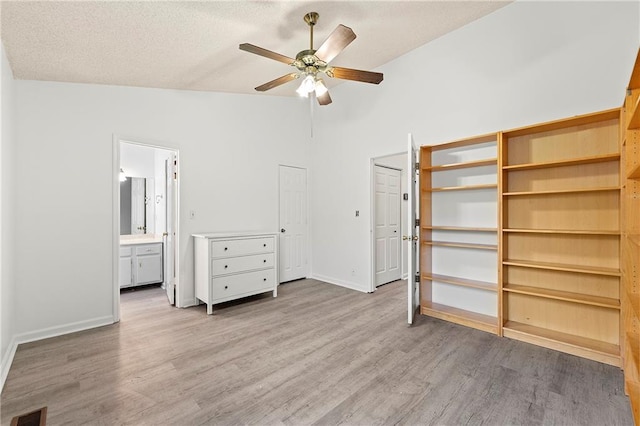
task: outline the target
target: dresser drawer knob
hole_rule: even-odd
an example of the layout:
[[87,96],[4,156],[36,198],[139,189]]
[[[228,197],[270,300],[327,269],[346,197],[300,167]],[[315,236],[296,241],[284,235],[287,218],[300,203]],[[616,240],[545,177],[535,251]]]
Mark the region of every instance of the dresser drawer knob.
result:
[[262,245],[264,246],[262,247],[266,247],[266,243]]
[[224,290],[228,289],[228,286],[223,287],[226,289]]
[[228,249],[228,247],[226,247],[225,246],[224,251],[227,251]]
[[263,277],[263,281],[266,281],[268,279],[264,278]]
[[263,263],[266,263],[266,259],[265,260],[264,258]]
[[227,269],[228,267],[228,265],[225,265],[224,268]]

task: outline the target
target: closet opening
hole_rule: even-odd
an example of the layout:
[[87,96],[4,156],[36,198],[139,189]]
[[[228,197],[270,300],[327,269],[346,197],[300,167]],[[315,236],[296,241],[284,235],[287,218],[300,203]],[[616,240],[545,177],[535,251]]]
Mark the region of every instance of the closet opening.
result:
[[402,236],[407,234],[407,224],[405,219],[407,215],[407,170],[407,153],[403,152],[371,158],[371,228],[371,273],[370,292],[374,292],[377,287],[388,283],[407,278],[406,260],[408,255],[406,244],[403,243]]

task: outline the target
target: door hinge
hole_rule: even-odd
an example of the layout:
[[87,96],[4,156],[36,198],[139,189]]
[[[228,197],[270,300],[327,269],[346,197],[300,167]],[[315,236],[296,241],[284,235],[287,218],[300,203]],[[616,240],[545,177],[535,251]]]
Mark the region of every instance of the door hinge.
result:
[[419,171],[419,162],[415,162],[414,167],[416,171]]
[[420,281],[419,271],[414,277],[414,281],[415,283],[419,283]]
[[415,220],[414,226],[416,227],[419,227],[420,225],[420,219],[418,218],[416,219]]

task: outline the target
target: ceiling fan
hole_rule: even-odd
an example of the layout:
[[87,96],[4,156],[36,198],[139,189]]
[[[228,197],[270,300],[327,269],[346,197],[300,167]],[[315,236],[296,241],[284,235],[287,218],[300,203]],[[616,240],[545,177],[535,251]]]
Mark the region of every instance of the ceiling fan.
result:
[[310,28],[310,48],[299,52],[294,59],[248,43],[239,44],[239,49],[278,61],[297,68],[297,71],[282,76],[255,88],[255,90],[263,92],[296,79],[303,78],[302,82],[297,91],[302,97],[308,97],[310,93],[315,93],[319,105],[329,105],[332,100],[321,76],[324,73],[327,77],[378,84],[383,80],[383,74],[374,72],[330,66],[329,62],[333,59],[357,37],[352,29],[341,24],[333,31],[316,51],[313,47],[313,29],[320,15],[314,11],[306,14],[303,18]]

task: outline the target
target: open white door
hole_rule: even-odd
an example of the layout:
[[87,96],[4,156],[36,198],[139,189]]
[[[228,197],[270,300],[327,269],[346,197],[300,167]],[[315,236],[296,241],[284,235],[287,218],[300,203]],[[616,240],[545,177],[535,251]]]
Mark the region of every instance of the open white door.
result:
[[407,186],[408,196],[407,221],[408,219],[407,229],[408,235],[402,236],[408,245],[407,267],[408,275],[407,279],[408,293],[408,324],[413,324],[414,316],[419,304],[419,295],[418,291],[419,279],[419,242],[418,240],[419,230],[416,226],[417,213],[419,208],[418,187],[418,172],[415,166],[418,161],[418,149],[414,143],[412,135],[408,134],[408,159],[407,176],[408,182]]
[[164,236],[165,262],[164,266],[165,278],[165,287],[168,299],[170,304],[175,305],[175,289],[176,285],[175,278],[175,262],[176,258],[175,247],[175,242],[177,211],[177,190],[176,186],[177,180],[177,157],[173,153],[170,158],[165,161],[166,179],[166,224]]

